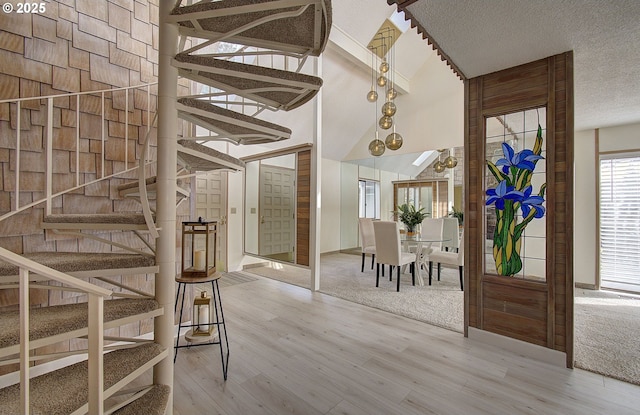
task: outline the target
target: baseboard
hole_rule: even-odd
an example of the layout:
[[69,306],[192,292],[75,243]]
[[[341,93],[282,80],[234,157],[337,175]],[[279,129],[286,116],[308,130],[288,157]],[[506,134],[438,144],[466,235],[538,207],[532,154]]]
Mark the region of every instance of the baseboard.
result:
[[468,339],[493,346],[512,352],[525,357],[562,367],[566,367],[566,353],[511,338],[475,328],[469,326],[468,331]]
[[246,269],[256,268],[260,267],[269,266],[270,262],[268,261],[264,261],[262,262],[258,262],[249,264],[245,264],[242,266],[242,270],[248,270]]
[[592,290],[596,290],[597,289],[595,284],[583,283],[575,282],[575,288]]

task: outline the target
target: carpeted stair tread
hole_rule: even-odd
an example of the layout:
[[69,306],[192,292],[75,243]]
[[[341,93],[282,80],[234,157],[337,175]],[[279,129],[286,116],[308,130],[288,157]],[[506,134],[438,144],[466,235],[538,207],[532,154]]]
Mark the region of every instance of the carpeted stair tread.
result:
[[[144,255],[120,253],[85,253],[63,252],[36,252],[24,254],[24,257],[56,270],[67,273],[71,272],[88,271],[108,269],[119,269],[149,267],[155,265],[155,258]],[[0,260],[0,276],[7,276],[18,275],[19,269],[17,266]]]
[[[175,65],[182,69],[180,74],[188,78],[193,77],[198,81],[223,90],[232,92],[238,95],[288,111],[297,108],[312,99],[317,93],[322,84],[321,78],[300,73],[246,64],[204,56],[184,54],[177,54],[175,58]],[[182,67],[181,63],[197,65],[196,68]]]
[[[178,108],[178,113],[179,117],[195,123],[204,128],[217,132],[222,138],[234,141],[238,144],[258,144],[271,142],[289,138],[291,134],[291,130],[285,127],[252,117],[230,110],[210,104],[202,100],[191,98],[181,98],[176,101],[189,109],[184,109]],[[207,115],[198,114],[189,110],[191,108],[205,112]]]
[[[69,414],[87,403],[88,397],[88,369],[87,362],[83,361],[31,379],[31,391],[30,398],[32,415],[48,414]],[[104,387],[107,389],[161,353],[163,349],[160,345],[153,343],[146,343],[136,347],[114,351],[104,355]],[[0,390],[0,415],[19,414],[20,410],[19,383]]]
[[243,161],[191,140],[179,140],[178,144],[184,148],[193,150],[202,153],[203,157],[198,156],[178,150],[178,156],[181,161],[185,163],[187,168],[194,171],[207,171],[223,169],[230,169],[239,170],[244,169],[245,165]]
[[52,214],[44,216],[43,221],[45,223],[85,224],[115,224],[138,225],[144,225],[146,224],[143,213],[94,213],[92,214]]
[[[137,181],[133,181],[119,185],[117,188],[118,191],[129,190],[127,189],[137,188],[138,186],[138,181],[136,180]],[[157,176],[153,176],[146,179],[146,184],[147,186],[151,185],[156,184],[157,180]]]
[[[30,340],[32,341],[69,332],[88,327],[88,308],[87,303],[79,303],[37,308],[32,308],[29,313],[30,321]],[[153,299],[118,299],[104,301],[104,321],[108,322],[128,317],[147,313],[158,308],[158,302]],[[18,344],[20,339],[19,310],[0,313],[0,349]]]
[[168,385],[154,385],[149,391],[139,398],[126,406],[114,412],[113,415],[138,415],[142,414],[149,415],[163,415],[165,414],[171,389]]
[[[316,15],[315,10],[315,1],[309,1],[310,5],[301,15],[267,22],[231,37],[225,38],[227,42],[263,47],[268,46],[273,49],[287,51],[305,51],[314,56],[319,56],[326,47],[332,22],[331,0],[322,0],[327,13],[322,13],[319,39],[315,39],[314,31]],[[260,19],[280,13],[298,10],[300,6],[281,8],[275,4],[271,9],[255,12],[234,14],[233,8],[273,2],[273,0],[226,0],[217,2],[202,2],[193,5],[174,8],[170,15],[177,16],[192,13],[217,12],[219,16],[198,18],[198,24],[201,28],[214,34],[219,33],[226,33]],[[190,21],[179,21],[180,28],[195,29],[194,24]],[[198,29],[195,33],[188,31],[191,36],[202,32]],[[230,13],[219,13],[226,9]]]

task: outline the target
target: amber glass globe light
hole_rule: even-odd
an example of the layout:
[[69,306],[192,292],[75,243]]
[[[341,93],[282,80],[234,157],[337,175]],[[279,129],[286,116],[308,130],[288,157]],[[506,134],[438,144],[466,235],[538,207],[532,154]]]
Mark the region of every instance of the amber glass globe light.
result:
[[378,95],[377,91],[373,90],[371,90],[367,95],[367,100],[370,102],[374,102],[377,100],[378,96]]
[[434,169],[437,173],[441,173],[445,170],[445,166],[441,161],[437,161],[434,165]]
[[391,128],[393,125],[393,121],[392,117],[385,115],[381,117],[379,121],[379,125],[381,128],[386,130],[387,129]]
[[447,156],[444,161],[444,165],[448,168],[453,168],[457,166],[458,162],[457,158],[456,158],[452,156]]
[[387,83],[387,79],[384,75],[380,75],[377,79],[377,85],[381,86],[379,87],[384,87]]
[[397,91],[392,87],[388,89],[386,95],[388,100],[394,100],[397,96]]
[[385,151],[385,144],[383,141],[376,138],[376,139],[372,140],[369,145],[369,151],[372,156],[381,156]]
[[380,68],[379,68],[381,73],[387,73],[389,70],[389,66],[388,62],[384,61],[380,64]]
[[395,115],[396,111],[396,105],[392,102],[388,101],[383,104],[382,109],[382,114],[387,116],[391,116]]
[[402,136],[398,133],[395,133],[395,132],[390,134],[386,136],[385,143],[386,147],[390,149],[391,150],[395,150],[399,149],[402,145],[403,144],[403,140]]

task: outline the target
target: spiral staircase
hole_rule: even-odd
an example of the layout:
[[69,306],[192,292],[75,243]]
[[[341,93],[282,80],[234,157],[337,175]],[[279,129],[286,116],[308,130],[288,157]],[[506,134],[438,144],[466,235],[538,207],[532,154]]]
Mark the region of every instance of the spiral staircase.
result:
[[[101,252],[32,252],[21,255],[0,247],[0,294],[10,289],[18,295],[19,308],[0,312],[0,366],[15,368],[15,372],[2,376],[13,383],[0,390],[0,414],[83,414],[158,414],[171,413],[171,385],[143,384],[138,378],[172,357],[171,344],[161,344],[149,338],[105,334],[124,326],[174,313],[160,305],[153,288],[147,290],[136,288],[125,281],[157,273],[155,242],[158,235],[154,203],[157,179],[149,174],[159,168],[149,157],[149,133],[136,168],[97,180],[108,181],[117,191],[107,196],[111,200],[133,199],[139,203],[139,210],[131,212],[66,212],[54,200],[79,191],[82,185],[54,194],[51,189],[53,167],[47,167],[47,190],[43,199],[21,207],[16,203],[14,211],[0,217],[0,221],[8,221],[27,210],[44,204],[41,226],[45,238],[60,235],[69,238],[87,239],[109,246]],[[177,116],[207,134],[179,137],[177,144],[177,205],[189,197],[188,179],[193,175],[214,170],[243,171],[244,163],[205,145],[205,141],[225,141],[243,145],[276,142],[290,137],[291,129],[257,118],[264,111],[292,110],[311,100],[323,84],[320,78],[302,73],[306,58],[320,55],[326,46],[331,25],[331,0],[224,0],[182,5],[180,1],[165,20],[179,27],[181,49],[172,62],[180,77],[188,79],[199,93],[176,99]],[[72,304],[39,307],[29,303],[35,291],[73,293],[87,300]],[[81,345],[78,350],[41,354],[37,350],[69,339]],[[99,235],[123,232],[137,236],[138,244],[125,243]]]

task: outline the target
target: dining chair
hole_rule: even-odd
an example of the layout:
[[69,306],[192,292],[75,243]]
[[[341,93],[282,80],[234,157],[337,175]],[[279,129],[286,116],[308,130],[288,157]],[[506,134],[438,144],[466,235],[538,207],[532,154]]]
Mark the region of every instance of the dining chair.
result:
[[376,287],[379,287],[380,265],[389,265],[391,277],[392,267],[396,267],[397,271],[397,291],[400,291],[400,279],[401,269],[403,265],[410,264],[412,276],[412,284],[415,285],[415,266],[416,254],[401,251],[401,242],[398,222],[392,221],[373,221],[377,260],[376,267]]
[[438,281],[440,280],[441,264],[457,265],[459,270],[460,286],[462,291],[464,289],[463,278],[464,254],[464,232],[460,235],[458,252],[436,251],[432,252],[429,257],[429,285],[431,285],[432,277],[432,266],[433,262],[437,263],[437,275]]
[[365,271],[364,270],[365,258],[366,254],[370,254],[372,256],[371,265],[371,269],[373,269],[376,253],[376,247],[374,235],[373,220],[370,218],[359,218],[359,223],[360,243],[362,251],[362,255],[361,272]]
[[456,251],[459,247],[459,223],[457,218],[449,217],[445,217],[447,218],[442,218],[443,222],[443,239],[447,240],[442,242],[442,247],[446,251]]
[[[425,218],[421,225],[421,235],[423,239],[443,240],[444,222],[442,218]],[[419,266],[427,266],[428,259],[430,254],[435,251],[440,251],[442,242],[434,242],[432,243],[422,244],[421,254],[419,261]]]

